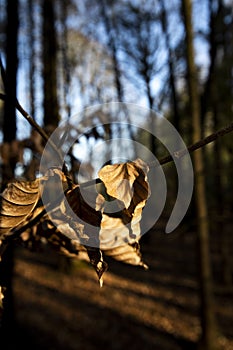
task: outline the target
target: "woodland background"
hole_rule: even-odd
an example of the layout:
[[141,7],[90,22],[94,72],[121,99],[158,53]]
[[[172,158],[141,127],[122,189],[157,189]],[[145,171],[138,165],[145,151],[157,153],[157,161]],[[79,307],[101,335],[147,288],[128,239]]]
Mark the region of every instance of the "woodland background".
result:
[[[6,77],[1,80],[1,92],[5,94],[5,100],[0,100],[1,184],[2,191],[8,182],[16,178],[32,180],[38,175],[38,168],[44,142],[15,109],[16,96],[27,111],[49,135],[62,121],[67,120],[78,111],[95,104],[117,101],[136,103],[162,113],[177,129],[188,146],[233,121],[233,6],[231,0],[175,0],[121,1],[0,0],[0,35],[1,55]],[[176,195],[176,174],[172,164],[163,167],[167,178],[168,192],[166,206],[160,219],[141,242],[144,257],[150,268],[147,272],[114,261],[106,275],[106,285],[100,290],[93,271],[87,265],[62,258],[45,247],[39,252],[31,252],[16,246],[9,268],[14,299],[6,340],[5,348],[13,349],[21,343],[26,347],[37,349],[96,349],[100,346],[110,349],[124,349],[129,346],[133,349],[190,349],[198,344],[204,349],[233,349],[233,258],[232,218],[233,198],[233,139],[231,133],[192,154],[195,174],[195,191],[189,210],[179,227],[169,236],[164,235],[164,228]],[[69,169],[75,180],[81,161],[85,164],[90,174],[95,160],[94,146],[100,140],[111,138],[114,132],[109,124],[107,128],[91,129],[81,137],[85,155],[72,148],[67,158]],[[134,134],[133,130],[126,131],[136,137],[160,158],[167,154],[149,134]],[[150,125],[151,120],[142,120],[142,127]]]

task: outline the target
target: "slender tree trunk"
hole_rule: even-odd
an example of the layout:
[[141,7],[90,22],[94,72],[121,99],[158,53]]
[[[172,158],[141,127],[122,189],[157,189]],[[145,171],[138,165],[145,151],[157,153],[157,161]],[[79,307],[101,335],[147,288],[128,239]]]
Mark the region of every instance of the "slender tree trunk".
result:
[[[214,198],[214,209],[216,217],[214,221],[214,227],[215,239],[218,245],[220,251],[221,259],[222,278],[221,283],[228,286],[231,286],[233,281],[232,278],[231,264],[230,262],[231,258],[230,255],[228,234],[227,230],[224,226],[224,210],[223,187],[222,179],[223,171],[223,166],[221,158],[221,150],[222,148],[219,140],[214,143],[213,147],[214,157],[214,162],[212,172],[214,179],[214,186],[215,190],[213,194]],[[213,118],[215,130],[219,129],[217,101],[214,97],[212,101],[213,109]],[[212,89],[216,92],[215,83]],[[218,97],[214,93],[213,97],[214,96]]]
[[[201,100],[201,121],[204,126],[205,118],[209,108],[211,108],[212,98],[212,90],[214,86],[215,82],[214,80],[216,64],[217,52],[219,41],[217,30],[217,25],[219,21],[221,15],[222,9],[222,2],[220,1],[215,2],[214,0],[208,0],[209,16],[209,24],[210,30],[208,39],[210,48],[209,49],[209,53],[210,61],[207,78],[205,84],[204,89]],[[214,13],[213,8],[217,5],[218,6],[216,14]]]
[[43,76],[44,84],[43,88],[44,92],[43,100],[44,118],[44,127],[51,126],[54,128],[58,125],[60,119],[59,116],[59,110],[57,92],[57,45],[55,25],[55,17],[54,8],[55,0],[43,0],[43,39]]
[[[216,141],[213,146],[213,168],[211,169],[211,173],[214,179],[214,186],[215,190],[212,195],[214,200],[216,217],[214,224],[215,238],[220,248],[222,267],[222,282],[226,285],[231,285],[233,281],[232,280],[228,233],[226,229],[222,229],[224,224],[224,210],[223,187],[224,164],[221,155],[224,149],[220,141]],[[224,28],[223,3],[220,1],[217,2],[217,9],[216,14],[213,9],[216,5],[213,0],[209,0],[210,26],[209,43],[210,41],[210,62],[209,73],[205,90],[204,98],[209,100],[209,104],[207,101],[207,108],[212,112],[213,118],[213,125],[215,130],[219,129],[221,125],[221,108],[218,107],[221,106],[221,94],[219,97],[219,86],[221,86],[221,79],[225,79],[219,76],[218,67],[216,60],[220,45],[219,40],[220,22],[221,24],[221,28]],[[203,119],[206,118],[204,114]]]
[[29,54],[30,58],[29,75],[29,81],[30,101],[30,115],[34,117],[35,117],[35,44],[35,36],[34,23],[35,19],[34,17],[33,0],[28,0],[27,11],[27,17],[29,25],[29,31],[28,29],[29,39]]
[[[201,324],[202,328],[202,337],[200,341],[200,349],[210,350],[217,349],[217,338],[215,314],[214,309],[212,280],[211,263],[209,239],[209,229],[207,207],[205,191],[204,173],[204,169],[202,149],[198,149],[193,155],[195,175],[195,197],[198,227],[197,235],[198,243],[198,250],[200,281]],[[190,105],[193,128],[193,142],[195,142],[201,138],[200,108],[199,103],[197,75],[194,59],[193,34],[192,23],[192,7],[191,0],[182,0],[184,20],[186,35],[186,49],[187,63],[188,85],[190,100]]]
[[154,99],[152,94],[152,90],[150,84],[150,78],[148,73],[145,77],[146,89],[147,97],[150,111],[149,115],[149,119],[150,127],[152,131],[149,136],[149,144],[150,150],[152,153],[152,154],[156,155],[156,151],[157,149],[156,144],[156,140],[153,134],[155,132],[156,128],[156,115],[154,111],[153,113]]
[[115,37],[113,34],[113,26],[110,19],[108,18],[107,9],[107,4],[105,0],[101,0],[100,4],[101,8],[101,12],[106,31],[106,33],[108,36],[108,46],[111,52],[112,59],[113,63],[113,68],[115,81],[115,85],[117,94],[118,101],[122,102],[123,100],[123,91],[121,81],[121,73],[119,67],[119,63],[117,57],[117,50]]
[[61,58],[62,62],[61,62],[63,73],[63,85],[62,90],[63,94],[64,106],[67,118],[71,117],[71,106],[69,94],[71,79],[71,72],[70,61],[68,55],[68,36],[67,19],[69,2],[61,0],[59,6],[60,4],[60,16],[59,14],[61,26],[62,27],[60,39]]
[[[2,180],[1,189],[2,191],[8,182],[14,179],[14,173],[16,162],[15,153],[12,151],[14,147],[14,142],[16,138],[16,115],[15,104],[16,98],[18,57],[17,52],[18,19],[18,0],[7,0],[7,15],[6,38],[6,72],[4,80],[4,84],[6,97],[4,108],[3,135],[4,147],[6,152],[2,168]],[[12,287],[13,265],[13,247],[8,246],[0,259],[0,280],[1,292],[4,296],[2,306],[3,304],[3,309],[1,313],[1,344],[4,344],[4,342],[13,330],[12,328],[14,324],[14,313]]]
[[12,280],[14,268],[14,248],[12,245],[8,245],[5,250],[1,257],[0,266],[0,281],[1,291],[0,291],[3,295],[2,306],[2,311],[0,306],[0,333],[1,345],[3,343],[5,346],[5,342],[13,330],[15,320],[14,315],[14,304],[13,289]]
[[168,24],[167,15],[165,7],[165,2],[164,0],[160,0],[161,12],[161,20],[163,31],[165,36],[165,40],[168,53],[168,57],[169,77],[169,82],[171,90],[171,96],[173,120],[173,124],[175,128],[176,128],[179,133],[180,130],[180,120],[179,116],[178,103],[176,87],[175,80],[175,73],[172,50],[170,43],[170,39],[168,29]]

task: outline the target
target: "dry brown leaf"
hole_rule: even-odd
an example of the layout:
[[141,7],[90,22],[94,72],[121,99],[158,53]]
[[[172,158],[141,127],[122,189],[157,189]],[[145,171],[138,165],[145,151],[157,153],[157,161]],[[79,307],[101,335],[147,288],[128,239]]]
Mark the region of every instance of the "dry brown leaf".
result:
[[144,263],[142,259],[142,255],[140,251],[140,247],[139,242],[135,241],[135,242],[131,244],[127,244],[117,247],[111,249],[107,249],[103,250],[104,255],[108,256],[118,261],[128,264],[138,266],[142,266],[145,270],[149,267]]
[[[85,224],[85,222],[96,227],[100,227],[101,222],[102,218],[102,214],[101,211],[95,209],[96,207],[97,196],[99,195],[90,191],[89,194],[86,190],[85,195],[88,196],[88,204],[83,197],[79,186],[77,185],[71,190],[66,193],[66,198],[68,203],[73,211],[76,215],[78,219],[82,220]],[[68,207],[66,210],[68,211]]]
[[[103,217],[101,223],[100,237],[101,249],[109,249],[129,243],[133,243],[139,239],[141,233],[140,222],[142,215],[142,211],[150,194],[149,184],[147,180],[147,173],[149,168],[142,160],[138,159],[135,161],[121,164],[107,165],[99,171],[99,176],[105,186],[107,195],[110,195],[110,202],[107,202],[107,200],[103,208]],[[111,204],[110,210],[108,205],[109,203]],[[114,206],[110,203],[114,203]]]
[[100,249],[92,247],[87,246],[84,248],[86,248],[88,256],[89,256],[90,262],[95,269],[97,273],[99,279],[100,287],[102,287],[103,283],[103,275],[106,270],[107,270],[108,266],[108,264],[104,261],[102,253]]
[[[29,221],[33,219],[37,214],[43,210],[43,204],[41,201],[41,191],[45,188],[45,184],[50,184],[46,188],[50,187],[54,182],[61,181],[66,182],[64,181],[65,175],[58,169],[53,169],[48,171],[48,172],[45,176],[40,178],[33,181],[16,181],[9,183],[5,190],[0,195],[0,236],[1,238],[8,233],[10,234],[19,227],[26,225]],[[51,202],[53,199],[51,197]]]
[[38,180],[31,182],[21,181],[17,181],[9,184],[0,196],[0,205],[1,209],[0,218],[0,236],[5,233],[9,232],[11,229],[16,227],[20,224],[26,220],[26,219],[34,209],[40,197],[39,190],[39,184]]

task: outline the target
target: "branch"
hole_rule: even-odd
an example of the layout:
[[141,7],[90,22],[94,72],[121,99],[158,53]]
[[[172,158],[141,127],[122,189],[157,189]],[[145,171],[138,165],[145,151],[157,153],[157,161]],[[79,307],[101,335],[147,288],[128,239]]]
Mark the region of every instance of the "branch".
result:
[[[217,131],[189,146],[184,150],[180,150],[175,152],[171,155],[169,155],[159,160],[160,165],[164,165],[170,162],[174,161],[174,158],[181,158],[187,154],[187,153],[191,153],[218,139],[218,138],[223,136],[233,131],[233,122],[227,126]],[[149,165],[150,167],[153,166],[157,165],[157,163],[153,162],[152,161]]]
[[[179,159],[186,155],[187,153],[191,153],[198,149],[203,147],[208,144],[229,133],[233,131],[233,121],[232,123],[225,127],[215,132],[193,144],[189,146],[185,149],[179,150],[170,155],[167,156],[158,161],[160,165],[164,165],[170,162],[173,162],[175,158]],[[91,180],[81,184],[79,185],[84,188],[93,185],[100,183],[101,181],[98,177],[97,179]],[[153,162],[149,163],[149,168],[158,166],[158,162]]]
[[[49,137],[46,133],[35,121],[23,108],[18,101],[19,100],[16,100],[15,105],[16,108],[29,123],[32,127],[36,129],[37,131],[42,137],[46,142],[49,142],[54,151],[58,154],[58,155],[61,160],[61,156],[60,153],[55,144],[51,141]],[[6,95],[2,93],[0,93],[0,99],[4,101],[6,100]]]
[[[16,98],[15,105],[16,108],[29,123],[42,137],[45,141],[45,142],[49,143],[52,148],[58,156],[60,161],[63,166],[62,169],[64,173],[67,178],[69,188],[73,187],[72,186],[72,181],[66,165],[62,156],[61,155],[59,150],[52,140],[51,140],[47,134],[36,122],[24,109],[20,104]],[[4,101],[6,100],[6,95],[2,93],[0,93],[0,99]],[[1,65],[1,69],[2,71],[2,67]]]
[[[18,100],[16,98],[15,105],[16,108],[29,123],[42,137],[45,141],[47,143],[49,143],[52,148],[58,156],[63,165],[64,175],[69,176],[67,168],[65,164],[63,164],[64,162],[59,150],[55,144],[54,144],[46,133],[36,122],[24,109],[20,104]],[[6,72],[2,62],[1,56],[0,58],[0,67],[1,75],[4,87],[6,86]],[[4,101],[6,101],[6,95],[2,93],[0,93],[0,99]]]

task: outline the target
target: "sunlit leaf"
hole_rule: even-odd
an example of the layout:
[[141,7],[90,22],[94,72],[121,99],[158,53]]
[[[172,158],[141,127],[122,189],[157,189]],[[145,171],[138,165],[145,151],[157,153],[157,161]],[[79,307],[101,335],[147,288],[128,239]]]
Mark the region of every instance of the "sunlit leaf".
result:
[[101,169],[98,174],[105,186],[107,194],[110,196],[110,204],[115,201],[115,206],[112,205],[109,209],[109,203],[107,200],[103,208],[103,217],[101,223],[100,238],[101,244],[101,248],[108,249],[128,243],[133,243],[140,238],[141,231],[140,224],[143,209],[150,194],[149,184],[147,178],[148,167],[144,162],[138,159],[137,161],[120,164],[108,165]]
[[128,264],[143,267],[144,269],[148,269],[148,266],[144,263],[142,259],[142,255],[140,251],[140,247],[139,242],[135,242],[131,244],[130,243],[117,247],[111,249],[107,249],[103,250],[104,255],[108,256],[118,261]]
[[34,182],[17,181],[9,184],[0,196],[0,206],[1,210],[0,217],[0,236],[14,228],[24,221],[28,216],[34,209],[40,197],[39,190],[39,185],[38,180],[32,181]]
[[90,261],[92,265],[95,269],[97,273],[99,280],[100,285],[102,288],[103,282],[103,277],[102,277],[104,273],[107,269],[108,268],[108,264],[104,261],[102,253],[100,249],[92,247],[86,246],[87,253],[89,257]]
[[102,214],[100,210],[96,210],[96,203],[98,194],[90,191],[89,194],[86,190],[85,195],[89,197],[88,198],[87,200],[84,199],[80,190],[80,187],[77,185],[71,190],[66,193],[66,198],[69,205],[75,214],[76,214],[77,218],[91,225],[99,227],[101,223],[102,218]]

